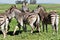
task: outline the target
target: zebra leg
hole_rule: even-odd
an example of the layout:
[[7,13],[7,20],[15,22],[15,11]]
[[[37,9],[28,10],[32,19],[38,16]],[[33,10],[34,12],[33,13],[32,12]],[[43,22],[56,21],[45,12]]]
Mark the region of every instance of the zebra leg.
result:
[[15,31],[20,27],[16,26],[14,30],[13,35],[17,32]]
[[5,39],[6,36],[6,32],[5,27],[5,23],[1,25],[1,30],[4,36]]
[[42,22],[43,30],[44,33],[44,22]]
[[52,23],[52,25],[53,35],[55,30],[54,22],[53,20]]
[[37,32],[38,30],[40,34],[40,30],[39,23],[37,23],[36,28],[37,26]]
[[[34,24],[36,20],[36,18],[32,18],[29,23],[32,29],[31,32],[32,34],[35,26],[34,25]],[[32,20],[32,21],[31,22],[31,20]]]
[[26,33],[27,31],[26,22],[25,24],[24,22],[23,27],[23,29]]
[[54,35],[55,27],[55,16],[53,16],[52,18],[51,16],[51,21],[53,33]]
[[53,33],[54,35],[55,28],[54,24],[53,26],[52,24]]
[[21,26],[19,22],[18,24],[19,30],[19,34],[20,32]]
[[37,31],[41,32],[40,31],[40,19],[38,20],[37,18],[36,25]]
[[10,24],[12,19],[7,20],[9,21],[8,25],[8,31],[10,29],[10,25],[9,24]]
[[34,27],[34,25],[32,24],[30,24],[31,28],[32,28],[31,33],[33,33]]
[[31,32],[32,34],[35,26],[34,25],[35,21],[36,23],[37,16],[35,15],[31,15],[33,16],[28,17],[28,21],[32,29]]
[[58,25],[56,25],[56,29],[55,30],[58,35]]
[[46,25],[46,32],[48,32],[47,23]]
[[5,29],[6,27],[6,34],[8,32],[8,28],[9,22],[7,18],[6,20],[6,24],[5,22],[6,26]]
[[55,30],[58,35],[58,28],[59,20],[59,16],[57,14],[56,20],[56,24],[55,22],[56,26],[56,29]]
[[37,19],[35,20],[37,20],[36,23],[37,29],[40,33],[40,26],[39,28],[40,24],[40,20],[39,15]]

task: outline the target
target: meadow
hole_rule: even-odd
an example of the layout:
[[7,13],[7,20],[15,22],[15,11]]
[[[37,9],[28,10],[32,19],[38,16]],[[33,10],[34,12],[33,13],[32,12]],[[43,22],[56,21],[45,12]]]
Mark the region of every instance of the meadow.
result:
[[[51,25],[48,25],[48,33],[45,32],[47,31],[43,32],[41,28],[41,32],[39,33],[35,32],[32,34],[30,33],[31,29],[31,28],[27,23],[27,32],[24,32],[22,29],[22,26],[21,29],[21,30],[19,30],[17,29],[16,35],[12,35],[14,29],[17,24],[17,23],[16,19],[12,19],[11,23],[9,24],[10,26],[10,28],[6,38],[3,38],[3,35],[0,31],[0,40],[60,40],[60,21],[59,24],[58,28],[59,26],[58,34],[57,36],[55,32],[54,36],[52,33],[52,29]],[[49,12],[51,10],[56,10],[59,15],[60,15],[60,4],[40,4],[45,7],[46,11]],[[6,10],[10,8],[8,7],[10,7],[14,4],[0,4],[0,13],[4,13],[5,11]],[[27,6],[31,9],[29,10],[34,10],[37,6],[37,4],[31,5],[33,4],[29,4],[29,6]],[[21,6],[21,4],[16,4],[17,8],[20,9],[21,9],[22,4]],[[34,32],[36,30],[35,28]],[[40,23],[41,25],[41,22]]]

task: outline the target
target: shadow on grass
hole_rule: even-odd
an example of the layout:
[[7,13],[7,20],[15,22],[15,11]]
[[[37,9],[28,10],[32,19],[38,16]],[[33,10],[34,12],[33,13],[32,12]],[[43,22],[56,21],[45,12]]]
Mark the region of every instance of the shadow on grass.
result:
[[[14,35],[18,35],[18,34],[22,33],[22,30],[17,30],[15,34]],[[13,32],[14,31],[10,31],[6,34],[9,35],[13,36]]]
[[[6,34],[9,35],[14,36],[15,35],[21,34],[21,33],[25,31],[22,30],[17,30],[15,34],[13,35],[13,31],[10,31]],[[33,34],[35,33],[39,33],[39,31],[34,31]],[[26,31],[30,33],[31,31],[32,30],[28,30]],[[1,30],[0,33],[1,34],[3,34]]]
[[1,34],[3,34],[1,30],[0,33]]
[[[33,31],[33,33],[39,33],[39,31],[35,31],[37,30]],[[31,32],[31,30],[26,31],[29,32]]]
[[35,31],[32,33],[39,33],[39,31]]

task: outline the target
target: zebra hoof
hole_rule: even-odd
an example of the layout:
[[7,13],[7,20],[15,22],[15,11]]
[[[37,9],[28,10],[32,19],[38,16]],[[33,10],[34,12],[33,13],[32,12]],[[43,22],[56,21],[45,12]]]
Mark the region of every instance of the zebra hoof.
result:
[[4,34],[4,38],[6,38],[6,34]]
[[12,34],[15,35],[15,33]]
[[34,31],[31,31],[31,35],[33,32]]

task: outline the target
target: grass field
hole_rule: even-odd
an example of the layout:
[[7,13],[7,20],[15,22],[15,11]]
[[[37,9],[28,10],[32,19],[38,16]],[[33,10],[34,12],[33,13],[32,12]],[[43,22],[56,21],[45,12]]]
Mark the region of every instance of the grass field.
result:
[[[60,21],[59,24],[59,28],[58,35],[55,34],[54,36],[52,33],[52,29],[51,25],[48,25],[48,33],[44,32],[42,32],[42,28],[40,33],[35,33],[31,34],[30,32],[31,28],[28,24],[27,27],[27,32],[22,31],[22,27],[21,30],[20,29],[21,32],[22,33],[18,32],[18,28],[16,34],[17,32],[17,34],[13,36],[12,33],[14,29],[17,24],[17,23],[16,19],[12,19],[11,24],[10,22],[10,27],[9,32],[6,38],[4,39],[2,34],[0,34],[0,40],[60,40]],[[40,4],[45,7],[48,13],[50,10],[56,10],[60,16],[60,4]],[[4,13],[5,11],[6,10],[12,5],[14,4],[0,4],[0,13]],[[37,4],[33,5],[31,3],[28,7],[31,9],[29,10],[34,10],[37,6]],[[21,8],[21,4],[16,4],[17,8],[21,9],[19,8]]]

